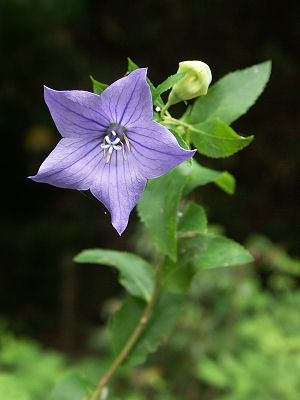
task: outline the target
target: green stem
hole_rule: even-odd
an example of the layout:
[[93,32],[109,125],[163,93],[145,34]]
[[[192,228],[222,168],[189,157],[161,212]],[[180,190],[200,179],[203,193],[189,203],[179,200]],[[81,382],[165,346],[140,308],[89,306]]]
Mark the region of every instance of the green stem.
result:
[[164,114],[167,113],[169,114],[167,115],[170,115],[167,110],[169,110],[167,109],[171,106],[170,105],[168,101],[162,109],[160,114],[162,119],[164,119]]
[[99,400],[99,397],[103,388],[108,382],[119,367],[128,355],[131,350],[137,341],[144,327],[148,321],[159,292],[160,284],[160,272],[162,264],[163,258],[163,254],[161,254],[158,262],[155,269],[155,284],[151,298],[145,309],[143,314],[140,319],[138,324],[126,343],[122,350],[119,354],[103,377],[100,380],[96,389],[93,393],[90,400]]
[[191,125],[167,115],[164,115],[163,117],[163,121],[159,122],[162,124],[166,124],[166,125],[170,124],[180,126],[182,126],[189,129],[192,129],[192,127]]

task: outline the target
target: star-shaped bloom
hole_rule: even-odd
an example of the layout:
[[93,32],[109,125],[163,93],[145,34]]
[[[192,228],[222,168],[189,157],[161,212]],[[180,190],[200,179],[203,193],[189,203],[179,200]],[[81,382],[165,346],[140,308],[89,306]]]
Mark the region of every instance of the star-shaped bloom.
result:
[[95,197],[104,204],[111,214],[112,224],[117,231],[121,235],[128,223],[130,212],[139,200],[146,185],[147,179],[159,177],[168,171],[194,155],[195,150],[186,150],[180,147],[172,133],[163,126],[153,120],[153,110],[151,93],[146,78],[147,69],[141,68],[118,80],[103,91],[101,95],[88,92],[75,90],[67,91],[57,91],[45,87],[45,100],[57,128],[63,137],[40,167],[37,175],[29,177],[35,181],[48,183],[55,186],[80,190],[90,190]]

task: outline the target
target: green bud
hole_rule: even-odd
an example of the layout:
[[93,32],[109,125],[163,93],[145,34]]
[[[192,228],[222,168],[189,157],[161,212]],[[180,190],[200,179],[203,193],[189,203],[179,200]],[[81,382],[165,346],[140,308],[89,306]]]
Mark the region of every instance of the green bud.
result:
[[177,73],[182,72],[186,72],[183,78],[177,83],[173,86],[172,90],[169,95],[168,101],[168,105],[176,104],[181,101],[188,100],[198,97],[202,95],[206,95],[210,82],[211,84],[212,76],[211,71],[208,65],[200,61],[184,61],[179,63],[179,67]]

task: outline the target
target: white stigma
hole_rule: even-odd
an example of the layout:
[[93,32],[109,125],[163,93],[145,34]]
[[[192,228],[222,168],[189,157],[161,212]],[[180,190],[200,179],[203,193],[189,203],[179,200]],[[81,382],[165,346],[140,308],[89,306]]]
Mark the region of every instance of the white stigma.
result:
[[[111,140],[109,137],[110,136],[105,136],[104,141],[105,141],[102,145],[101,143],[101,148],[104,149],[104,156],[105,154],[105,150],[108,149],[108,153],[106,161],[107,164],[110,160],[112,152],[113,154],[113,150],[114,150],[118,151],[122,149],[122,146],[118,145],[116,145],[120,142],[120,138],[117,137],[117,138],[112,141]],[[112,132],[116,137],[116,134],[113,130]],[[107,144],[104,143],[106,142]]]

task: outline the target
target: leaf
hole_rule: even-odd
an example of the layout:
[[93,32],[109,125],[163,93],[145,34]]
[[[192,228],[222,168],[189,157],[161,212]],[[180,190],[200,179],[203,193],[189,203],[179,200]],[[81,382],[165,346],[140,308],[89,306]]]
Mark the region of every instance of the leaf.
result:
[[246,113],[249,108],[253,105],[262,92],[269,79],[271,70],[271,61],[266,62],[255,65],[245,69],[236,71],[229,74],[222,78],[208,90],[207,95],[199,97],[194,104],[190,116],[189,123],[194,124],[204,121],[219,119],[228,124],[230,124],[242,115]]
[[164,288],[169,292],[174,293],[185,293],[189,288],[192,280],[194,276],[197,271],[192,263],[184,263],[183,260],[179,260],[175,264],[170,258],[166,258],[162,268],[161,275],[161,283]]
[[202,186],[212,182],[219,186],[224,191],[229,194],[233,194],[235,191],[235,180],[232,175],[225,171],[217,171],[201,166],[195,159],[191,168],[187,163],[183,163],[177,167],[178,171],[184,175],[188,176],[187,182],[183,190],[183,197],[189,193],[198,186]]
[[136,64],[128,57],[127,59],[128,61],[128,71],[129,73],[139,68],[141,68]]
[[20,382],[16,377],[9,374],[3,374],[3,372],[0,376],[0,399],[7,400],[33,400],[29,393],[25,390]]
[[91,82],[92,80],[93,88],[93,92],[99,95],[108,87],[108,85],[100,82],[96,80],[91,76],[90,75]]
[[171,292],[180,293],[187,291],[189,287],[193,277],[198,270],[217,267],[226,267],[235,265],[239,265],[252,262],[253,260],[247,250],[242,246],[234,241],[223,236],[208,234],[198,234],[188,238],[181,238],[178,253],[178,260],[176,264],[171,259],[166,259],[162,271],[162,284],[164,288]]
[[[183,148],[187,150],[190,150],[190,146],[182,137],[178,128],[178,130],[171,129],[175,127],[170,127],[165,125],[165,126],[175,137],[179,145]],[[186,161],[189,166],[192,166],[193,162],[193,158],[190,158],[190,159]]]
[[206,232],[207,228],[207,219],[204,210],[200,205],[190,202],[184,210],[182,215],[179,219],[177,232],[182,234],[187,233],[193,232],[200,233]]
[[166,91],[170,89],[178,82],[183,78],[186,73],[186,71],[184,72],[177,73],[168,77],[167,79],[157,86],[154,92],[153,96],[153,100],[154,102],[157,98],[159,96]]
[[181,173],[175,168],[159,178],[152,179],[148,181],[146,188],[138,204],[138,214],[141,220],[145,225],[152,236],[155,240],[160,250],[166,254],[176,262],[177,244],[175,235],[177,226],[177,218],[178,206],[181,196],[182,190],[187,181],[188,177],[187,175]]
[[191,135],[191,139],[194,144],[197,148],[200,153],[210,157],[218,158],[221,157],[226,157],[233,154],[247,146],[253,140],[253,136],[245,137],[240,136],[234,132],[234,130],[223,122],[216,119],[213,130],[210,132],[206,132],[202,130],[198,129],[198,125],[194,125],[190,130]]
[[[166,126],[169,131],[174,135],[179,145],[183,148],[187,150],[190,150],[190,147],[188,143],[184,140],[180,134],[180,133],[168,126]],[[188,162],[193,159],[192,158],[186,161],[188,161]]]
[[131,253],[99,249],[92,249],[88,250],[85,250],[78,254],[74,259],[75,262],[82,263],[88,263],[112,266],[118,269],[120,273],[119,281],[122,286],[124,286],[127,291],[134,296],[139,297],[147,301],[149,301],[151,297],[154,285],[154,275],[152,267],[143,259],[138,256]]
[[230,194],[234,193],[235,187],[235,180],[228,172],[211,170],[202,166],[194,160],[192,167],[186,162],[181,164],[161,177],[154,179],[148,181],[147,186],[138,204],[137,210],[140,218],[156,242],[160,250],[176,262],[176,237],[178,205],[181,198],[197,187],[211,182],[215,183],[226,192]]
[[[150,87],[151,92],[153,100],[154,105],[155,105],[161,108],[161,110],[164,106],[164,103],[160,96],[157,97],[154,102],[154,97],[156,89],[148,77],[147,76],[147,81]],[[131,72],[139,68],[129,57],[128,60],[128,71]]]
[[[152,313],[139,338],[125,363],[133,366],[144,362],[148,353],[155,352],[158,346],[172,330],[178,314],[180,312],[184,296],[172,294],[161,290],[153,309]],[[145,303],[139,299],[129,297],[125,302],[119,311],[115,312],[111,325],[111,339],[114,352],[116,357],[123,348],[137,325],[144,311]]]
[[222,189],[229,194],[233,194],[235,191],[235,179],[231,174],[226,171],[225,170],[219,177],[214,180],[215,184],[219,186]]
[[58,383],[49,396],[48,400],[88,400],[93,392],[96,388],[96,386],[84,377],[74,373],[70,373],[72,374],[67,375],[63,380]]
[[197,269],[203,269],[215,267],[224,267],[243,264],[252,262],[253,258],[243,246],[232,240],[223,236],[208,234],[200,234],[191,238],[183,239],[181,249],[185,248],[187,255],[189,252],[193,262]]

